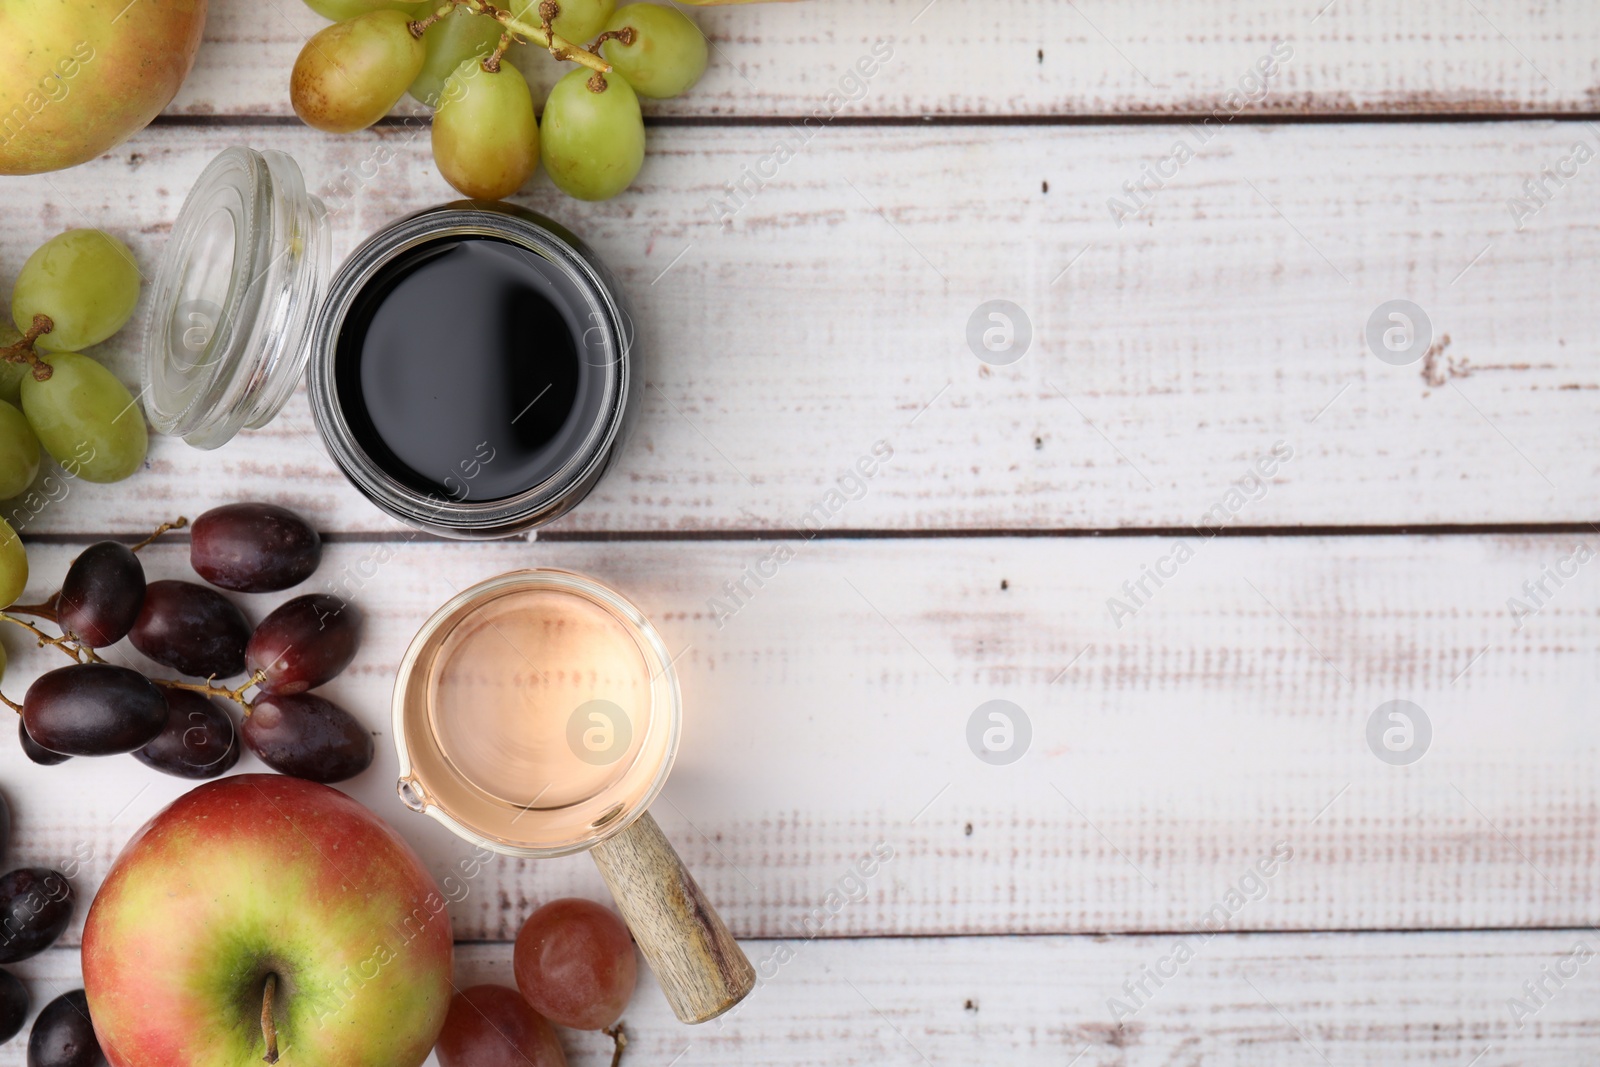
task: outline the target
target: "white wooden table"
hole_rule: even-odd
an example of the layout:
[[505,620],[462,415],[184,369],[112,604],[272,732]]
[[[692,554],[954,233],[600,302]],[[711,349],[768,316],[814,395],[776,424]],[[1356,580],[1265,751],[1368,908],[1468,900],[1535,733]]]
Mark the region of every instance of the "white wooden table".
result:
[[[359,594],[371,622],[362,656],[331,692],[379,734],[379,763],[349,786],[460,886],[453,910],[463,980],[505,976],[519,920],[546,898],[604,892],[589,860],[496,861],[464,877],[468,848],[398,805],[386,708],[397,659],[416,626],[457,587],[517,566],[586,570],[629,592],[677,650],[688,712],[681,762],[655,811],[760,967],[763,984],[734,1017],[681,1028],[647,979],[628,1014],[631,1064],[1591,1064],[1600,1048],[1600,963],[1562,964],[1580,942],[1600,952],[1598,562],[1561,562],[1600,547],[1600,367],[1595,339],[1600,163],[1584,163],[1536,203],[1523,185],[1600,141],[1600,14],[1589,0],[880,0],[815,2],[704,12],[714,67],[690,97],[654,108],[648,163],[634,190],[601,206],[561,198],[541,175],[520,198],[591,240],[633,295],[648,362],[641,423],[628,454],[581,509],[531,543],[442,544],[395,526],[353,492],[322,452],[302,394],[271,427],[209,455],[158,439],[145,472],[117,488],[82,485],[20,517],[41,594],[83,544],[231,499],[269,498],[302,510],[330,535],[324,573],[375,572]],[[335,138],[303,128],[288,110],[287,69],[318,18],[292,1],[214,0],[205,48],[171,112],[125,145],[74,171],[1,183],[0,277],[52,232],[88,224],[114,230],[150,265],[203,163],[229,142],[290,151],[334,207],[335,259],[387,220],[451,196],[412,125]],[[123,759],[40,768],[0,744],[0,781],[16,812],[12,865],[91,856],[77,882],[85,900],[132,829],[186,787]],[[1392,299],[1424,309],[1434,350],[1406,366],[1380,361],[1366,342],[1369,317]],[[1398,766],[1368,747],[1368,719],[1389,700],[1413,701],[1432,725],[1425,756]],[[1020,707],[1032,733],[1020,760],[992,766],[968,748],[968,720],[994,699]],[[843,88],[837,113],[726,223],[713,203]],[[1022,309],[1032,342],[1014,363],[981,362],[967,342],[969,319],[993,299]],[[1293,49],[1255,99],[1179,167],[1165,162],[1219,109],[1276,42]],[[76,983],[79,919],[61,947],[20,966],[40,1001]],[[782,546],[787,561],[728,618],[714,600]],[[880,441],[893,457],[848,497],[827,494]],[[52,662],[6,633],[13,691]],[[179,537],[145,553],[154,577],[182,575],[187,549]],[[846,73],[882,39],[894,54],[858,89]],[[99,353],[130,382],[137,378],[133,333]],[[1107,202],[1143,179],[1142,210],[1119,226]],[[571,1035],[574,1065],[605,1064],[604,1041]],[[894,857],[857,881],[852,866],[878,848]],[[814,538],[796,532],[817,503],[832,500]]]

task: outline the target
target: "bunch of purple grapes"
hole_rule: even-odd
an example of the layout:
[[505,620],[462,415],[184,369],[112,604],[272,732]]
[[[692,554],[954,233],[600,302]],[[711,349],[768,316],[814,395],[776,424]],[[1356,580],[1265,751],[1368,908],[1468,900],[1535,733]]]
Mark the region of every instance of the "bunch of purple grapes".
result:
[[[36,764],[57,764],[73,756],[103,756],[127,752],[159,771],[190,779],[213,778],[237,764],[241,739],[265,764],[282,773],[324,783],[347,779],[369,767],[375,753],[371,736],[348,711],[310,691],[334,678],[353,660],[360,643],[361,613],[341,597],[318,592],[284,602],[253,628],[239,607],[213,587],[183,580],[147,581],[136,553],[154,537],[132,547],[111,540],[91,545],[71,564],[59,591],[42,604],[10,607],[8,619],[20,613],[56,623],[60,637],[23,622],[41,641],[65,652],[75,662],[42,675],[30,686],[20,706],[19,735],[23,749]],[[191,529],[190,565],[209,585],[239,593],[282,592],[312,576],[321,559],[321,538],[303,518],[285,508],[265,503],[237,503],[216,508],[198,517]],[[140,671],[108,662],[99,653],[125,638],[149,659],[189,678],[153,679]],[[240,706],[244,722],[237,728],[225,702]],[[153,535],[185,524],[181,519]]]

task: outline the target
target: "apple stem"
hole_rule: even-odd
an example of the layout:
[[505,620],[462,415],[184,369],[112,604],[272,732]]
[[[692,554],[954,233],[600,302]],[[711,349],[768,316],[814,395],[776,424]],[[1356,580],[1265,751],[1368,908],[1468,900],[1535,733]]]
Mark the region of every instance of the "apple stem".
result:
[[265,1043],[265,1054],[262,1060],[268,1064],[275,1064],[279,1058],[277,1037],[273,1015],[273,1000],[277,982],[276,973],[268,973],[265,981],[260,1021]]
[[611,1067],[618,1067],[628,1043],[624,1025],[620,1020],[614,1027],[602,1029],[602,1032],[613,1039],[614,1045],[613,1056],[611,1062]]

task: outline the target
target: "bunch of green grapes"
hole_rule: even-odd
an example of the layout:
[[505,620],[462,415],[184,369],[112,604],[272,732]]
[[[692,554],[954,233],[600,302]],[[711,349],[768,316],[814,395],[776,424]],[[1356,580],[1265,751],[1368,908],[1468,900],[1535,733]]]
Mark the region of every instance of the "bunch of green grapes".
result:
[[[82,350],[109,338],[128,321],[137,303],[141,278],[131,251],[118,239],[99,230],[79,229],[57,235],[32,253],[17,276],[11,298],[11,325],[0,324],[0,501],[26,492],[40,470],[41,448],[70,474],[91,482],[114,482],[127,477],[142,465],[147,449],[146,424],[134,398],[116,377]],[[27,559],[14,529],[0,519],[0,607],[15,601],[27,579]]]
[[[499,199],[517,192],[543,161],[554,183],[571,197],[603,201],[623,191],[635,180],[644,160],[645,134],[639,98],[671,98],[691,89],[706,69],[709,44],[694,21],[674,8],[641,2],[615,8],[615,0],[516,0],[512,11],[496,7],[486,0],[441,0],[417,4],[392,0],[305,0],[314,10],[337,21],[309,39],[296,62],[289,87],[294,110],[308,125],[331,132],[348,132],[374,124],[407,94],[433,109],[432,148],[438,170],[456,190],[472,198]],[[509,44],[532,40],[558,58],[580,64],[551,89],[540,120],[528,84],[517,68],[502,60]]]

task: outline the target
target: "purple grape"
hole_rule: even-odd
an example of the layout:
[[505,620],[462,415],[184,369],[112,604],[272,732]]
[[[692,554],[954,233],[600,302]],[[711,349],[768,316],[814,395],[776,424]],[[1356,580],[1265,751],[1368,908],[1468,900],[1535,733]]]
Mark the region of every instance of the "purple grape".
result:
[[54,752],[80,756],[104,756],[141,748],[162,731],[168,719],[168,705],[160,689],[139,673],[128,668],[102,663],[83,663],[55,669],[37,678],[24,695],[22,718],[27,734],[42,747]]
[[160,734],[132,755],[140,762],[161,772],[187,779],[209,779],[223,774],[237,763],[241,751],[232,716],[218,702],[192,691],[163,687],[169,710],[166,724]]
[[257,700],[240,730],[247,746],[266,764],[283,774],[329,784],[347,779],[366,769],[375,757],[372,736],[346,710],[316,695],[306,693],[291,695],[266,695]]
[[67,878],[59,872],[44,867],[30,867],[11,871],[0,877],[0,963],[11,964],[38,954],[55,942],[71,921],[75,895]]
[[190,559],[194,571],[211,584],[234,591],[257,593],[285,590],[309,578],[320,562],[321,537],[303,518],[288,509],[268,503],[236,503],[215,508],[201,515],[192,525]]
[[22,749],[29,759],[36,764],[47,766],[57,765],[71,758],[69,755],[53,752],[38,744],[27,732],[25,721],[20,716],[18,720],[19,726],[18,732]]
[[90,546],[75,559],[64,578],[57,608],[59,626],[90,647],[101,648],[114,644],[127,635],[138,619],[145,595],[146,583],[143,567],[130,548],[117,542],[105,541]]
[[85,991],[81,989],[63,994],[45,1006],[35,1022],[29,1038],[27,1056],[28,1067],[107,1067],[107,1061],[94,1032]]
[[331,594],[309,594],[286,602],[262,620],[251,637],[246,651],[247,667],[252,674],[263,670],[267,675],[261,683],[262,691],[282,695],[301,693],[326,683],[339,674],[353,659],[359,649],[362,615],[354,605]]
[[229,678],[243,673],[245,665],[244,651],[252,631],[240,609],[216,591],[194,583],[164,579],[148,584],[142,610],[129,636],[134,646],[147,657],[190,676]]
[[0,971],[0,1044],[7,1042],[20,1032],[26,1020],[31,1002],[27,989],[17,977],[9,972]]

